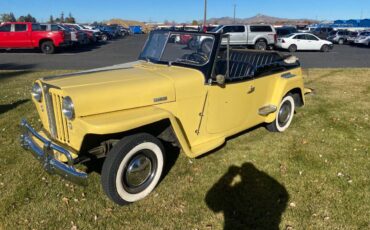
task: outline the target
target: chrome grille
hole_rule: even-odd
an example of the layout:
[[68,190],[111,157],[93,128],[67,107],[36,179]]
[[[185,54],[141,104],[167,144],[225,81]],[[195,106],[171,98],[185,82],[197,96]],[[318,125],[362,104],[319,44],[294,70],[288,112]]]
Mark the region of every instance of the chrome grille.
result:
[[46,108],[48,117],[49,129],[50,135],[55,139],[63,143],[70,143],[69,135],[68,126],[66,117],[62,114],[62,107],[63,97],[60,90],[49,86],[45,84],[43,86],[45,98]]
[[62,111],[62,103],[64,98],[61,94],[59,90],[53,88],[49,90],[49,92],[52,102],[53,112],[56,130],[55,133],[55,138],[61,142],[65,143],[69,143],[69,135],[67,119],[63,114]]

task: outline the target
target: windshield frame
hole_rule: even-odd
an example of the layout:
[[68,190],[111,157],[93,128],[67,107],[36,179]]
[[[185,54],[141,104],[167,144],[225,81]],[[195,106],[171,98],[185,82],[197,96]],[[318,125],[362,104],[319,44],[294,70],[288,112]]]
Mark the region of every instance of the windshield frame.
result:
[[[142,56],[143,53],[145,48],[148,44],[150,37],[148,39],[143,48],[141,54],[140,52],[139,60],[149,60],[150,62],[167,63],[171,62],[171,64],[182,64],[192,66],[197,66],[199,67],[204,66],[208,64],[213,51],[216,44],[215,43],[215,39],[214,35],[210,33],[206,33],[202,34],[195,32],[196,33],[190,32],[171,31],[167,31],[162,34],[168,33],[166,37],[165,38],[164,44],[165,44],[160,52],[159,59],[159,60],[153,58],[147,57]],[[185,35],[204,36],[206,36],[213,39],[212,50],[211,48],[207,62],[206,62],[202,64],[194,64],[182,62],[174,61],[166,61],[162,60],[163,55],[165,52],[169,44],[169,39],[170,39],[172,35],[177,35],[181,36],[182,34]]]
[[[151,32],[148,38],[139,55],[138,60],[144,61],[157,64],[161,64],[171,66],[178,66],[182,67],[195,69],[201,71],[204,75],[207,81],[211,76],[213,67],[218,50],[221,43],[221,36],[219,33],[201,32],[187,32],[168,30],[156,30]],[[212,36],[214,40],[212,49],[209,55],[208,61],[202,65],[198,65],[190,64],[182,62],[171,62],[160,60],[147,58],[142,55],[150,40],[152,35],[157,33],[162,34],[168,33],[163,50],[162,48],[160,57],[162,57],[164,51],[168,44],[168,40],[171,36],[171,34],[176,34],[176,35],[180,34],[202,36]]]

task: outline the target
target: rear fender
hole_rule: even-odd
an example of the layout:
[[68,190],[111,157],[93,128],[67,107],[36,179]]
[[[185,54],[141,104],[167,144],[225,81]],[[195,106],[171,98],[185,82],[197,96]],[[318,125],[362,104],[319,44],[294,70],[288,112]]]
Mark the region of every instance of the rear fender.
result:
[[[281,101],[287,94],[292,93],[295,101],[297,105],[297,107],[305,105],[304,90],[303,81],[301,68],[297,68],[288,71],[281,74],[275,85],[273,94],[271,99],[270,104],[279,107]],[[274,121],[276,117],[276,113],[270,113],[266,118],[265,122],[269,123]]]

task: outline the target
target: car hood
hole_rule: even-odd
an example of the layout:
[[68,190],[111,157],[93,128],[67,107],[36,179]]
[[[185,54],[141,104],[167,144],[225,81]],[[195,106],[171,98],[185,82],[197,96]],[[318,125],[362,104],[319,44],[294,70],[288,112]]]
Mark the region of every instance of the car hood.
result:
[[60,89],[63,96],[68,96],[72,99],[75,109],[76,116],[85,116],[145,106],[170,102],[175,101],[176,97],[174,83],[171,74],[163,74],[160,68],[147,64],[138,63],[124,68],[110,69],[104,69],[67,75],[52,77],[47,77],[41,80],[43,83]]

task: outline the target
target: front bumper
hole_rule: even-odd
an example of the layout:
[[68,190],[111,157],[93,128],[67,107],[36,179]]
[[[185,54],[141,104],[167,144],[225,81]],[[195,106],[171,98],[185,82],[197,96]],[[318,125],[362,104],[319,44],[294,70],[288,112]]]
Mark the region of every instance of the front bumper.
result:
[[[33,153],[34,157],[40,161],[43,164],[44,170],[50,174],[57,174],[70,181],[80,185],[87,185],[87,174],[76,169],[73,165],[74,161],[70,152],[64,148],[56,144],[44,137],[38,133],[28,124],[26,120],[22,120],[21,124],[22,130],[21,140],[21,145],[24,149],[29,150]],[[68,164],[63,163],[55,158],[53,152],[56,151],[64,155],[68,160]],[[34,139],[40,140],[39,141],[44,146],[40,146]]]

